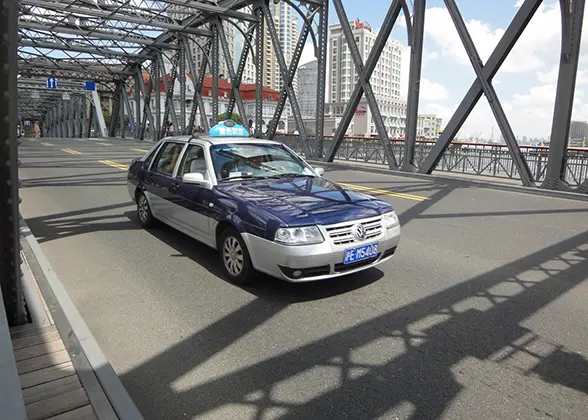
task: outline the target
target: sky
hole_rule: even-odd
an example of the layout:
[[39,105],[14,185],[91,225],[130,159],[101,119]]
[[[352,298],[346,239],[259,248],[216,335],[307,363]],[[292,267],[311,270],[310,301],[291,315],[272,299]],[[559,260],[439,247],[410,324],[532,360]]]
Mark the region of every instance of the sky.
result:
[[[493,80],[493,85],[517,138],[548,138],[551,130],[561,44],[561,14],[558,0],[545,0]],[[443,119],[442,127],[447,123],[475,78],[475,73],[455,28],[442,0],[428,0],[425,18],[425,32],[419,113],[434,113]],[[517,11],[522,0],[456,0],[483,63],[487,60]],[[500,130],[486,99],[482,97],[458,134],[459,138],[479,137],[500,139]],[[369,0],[370,7],[366,7],[366,0],[342,0],[349,20],[358,19],[369,22],[376,31],[380,27],[390,4],[391,0]],[[588,31],[585,25],[582,36],[583,40],[574,101],[573,120],[588,121],[588,99],[584,94],[588,84]],[[406,25],[402,13],[390,37],[405,46],[402,61],[402,96],[406,99],[408,81],[410,49],[407,45]],[[301,64],[314,60],[314,50],[309,42],[302,55]],[[334,24],[339,22],[335,9],[331,6],[329,23]]]

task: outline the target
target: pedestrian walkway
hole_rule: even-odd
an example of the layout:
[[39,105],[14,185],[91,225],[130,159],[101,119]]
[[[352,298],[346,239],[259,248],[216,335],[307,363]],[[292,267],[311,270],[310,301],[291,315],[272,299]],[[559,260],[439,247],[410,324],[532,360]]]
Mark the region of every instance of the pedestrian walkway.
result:
[[55,325],[43,328],[31,328],[18,332],[11,332],[11,339],[24,402],[28,420],[41,420],[45,419],[60,420],[76,419],[81,420],[97,419],[86,392],[80,381],[72,361]]
[[[48,420],[143,420],[141,416],[117,375],[104,356],[58,278],[50,266],[28,226],[21,219],[21,229],[23,293],[30,321],[24,325],[8,328],[5,317],[0,320],[0,379],[0,408],[7,404],[8,413],[0,409],[0,420],[7,414],[9,419]],[[0,293],[0,312],[4,310]]]

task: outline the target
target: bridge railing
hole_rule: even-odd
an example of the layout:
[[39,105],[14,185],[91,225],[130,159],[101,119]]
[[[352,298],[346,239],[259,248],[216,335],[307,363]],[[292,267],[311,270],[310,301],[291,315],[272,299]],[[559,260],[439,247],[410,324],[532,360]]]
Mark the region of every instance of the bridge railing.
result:
[[[519,179],[519,174],[506,145],[487,144],[460,142],[452,142],[437,166],[436,171],[459,173],[513,179]],[[353,137],[346,137],[341,144],[334,159],[341,161],[351,161],[387,165],[386,157],[379,139],[375,138]],[[568,148],[566,159],[566,178],[571,185],[579,185],[588,178],[588,148]],[[543,146],[520,146],[536,181],[542,181],[545,177],[545,171],[547,163],[549,147]],[[415,163],[419,167],[435,145],[435,141],[417,141],[415,152]],[[300,154],[304,153],[303,144],[298,136],[281,134],[275,138],[286,144]],[[404,153],[404,142],[400,140],[391,140],[396,159],[402,161]],[[333,138],[326,137],[324,141],[324,151],[329,150]],[[314,141],[315,137],[310,136],[309,140]]]

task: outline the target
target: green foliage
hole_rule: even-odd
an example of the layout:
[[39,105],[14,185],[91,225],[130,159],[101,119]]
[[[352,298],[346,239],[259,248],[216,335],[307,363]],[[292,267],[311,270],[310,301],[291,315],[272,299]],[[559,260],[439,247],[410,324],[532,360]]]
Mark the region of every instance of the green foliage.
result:
[[[235,113],[232,113],[231,118],[229,118],[239,124],[241,124],[241,120],[239,115]],[[223,114],[219,114],[217,123],[218,122],[221,122],[226,120],[225,113],[221,113]]]

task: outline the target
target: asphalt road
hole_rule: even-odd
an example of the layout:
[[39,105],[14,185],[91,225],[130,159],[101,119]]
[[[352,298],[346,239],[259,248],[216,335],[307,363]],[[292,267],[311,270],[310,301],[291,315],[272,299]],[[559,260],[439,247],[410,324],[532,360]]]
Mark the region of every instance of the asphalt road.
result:
[[351,170],[327,171],[326,178],[370,190],[396,207],[403,225],[403,238],[395,259],[370,271],[325,282],[296,285],[261,276],[256,286],[242,289],[221,279],[216,253],[168,227],[141,230],[126,189],[124,165],[149,146],[144,143],[66,139],[24,140],[21,150],[22,213],[96,339],[147,419],[453,419],[588,419],[588,203],[394,176]]

